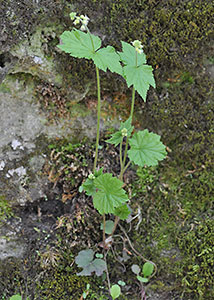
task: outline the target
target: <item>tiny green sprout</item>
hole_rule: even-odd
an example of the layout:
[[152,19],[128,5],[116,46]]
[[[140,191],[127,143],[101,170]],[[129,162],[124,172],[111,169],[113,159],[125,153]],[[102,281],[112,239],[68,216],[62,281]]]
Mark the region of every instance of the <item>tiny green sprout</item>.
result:
[[139,266],[135,264],[133,264],[131,268],[132,272],[136,274],[138,276],[136,276],[139,281],[143,283],[147,283],[149,282],[149,278],[152,274],[154,270],[154,264],[150,262],[146,262],[146,264],[145,262],[142,269],[143,277],[139,275],[141,270]]

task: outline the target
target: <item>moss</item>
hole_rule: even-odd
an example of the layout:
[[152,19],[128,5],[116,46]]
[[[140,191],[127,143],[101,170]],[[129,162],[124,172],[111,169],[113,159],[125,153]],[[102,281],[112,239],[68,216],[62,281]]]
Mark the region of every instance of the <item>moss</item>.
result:
[[[152,283],[151,287],[160,292],[169,290],[182,296],[191,297],[187,299],[213,299],[214,294],[212,289],[214,275],[213,271],[214,257],[214,239],[213,230],[214,226],[213,213],[214,197],[213,199],[214,189],[213,185],[214,177],[214,173],[211,167],[202,167],[192,171],[187,171],[180,169],[173,164],[175,163],[169,161],[161,164],[163,165],[155,170],[148,170],[142,173],[141,169],[137,172],[139,179],[135,180],[134,189],[133,209],[141,208],[142,218],[142,222],[138,231],[134,233],[132,237],[136,248],[141,249],[146,257],[158,264],[158,276]],[[170,281],[170,285],[166,284]]]
[[65,300],[72,296],[73,299],[79,299],[81,296],[85,288],[87,283],[89,283],[89,281],[87,277],[80,277],[74,274],[64,271],[55,271],[50,274],[50,272],[48,277],[43,280],[45,281],[40,282],[38,286],[39,294],[36,299],[41,299],[41,297],[45,300],[55,300],[59,299],[61,300]]
[[186,295],[190,294],[193,295],[198,295],[199,299],[213,299],[214,297],[213,284],[214,286],[214,222],[213,218],[206,218],[195,223],[190,230],[188,228],[185,233],[181,231],[177,237],[178,246],[182,254],[182,260],[179,265],[182,276],[182,286],[184,290]]
[[4,195],[0,195],[0,224],[1,222],[6,220],[6,218],[12,217],[14,214],[12,208],[8,202]]
[[[92,2],[87,8],[87,12],[93,19],[94,11],[105,11],[105,15],[96,16],[96,21],[101,32],[107,36],[106,41],[119,45],[119,40],[131,41],[140,38],[145,46],[145,50],[153,64],[177,66],[184,63],[183,58],[197,49],[203,42],[208,41],[212,33],[212,18],[214,11],[212,1],[202,1],[198,0],[181,2],[178,0],[168,0],[163,2],[146,0],[142,1],[119,0],[113,1],[101,1],[97,0]],[[82,0],[79,6],[79,10],[81,13],[87,2]],[[117,39],[115,42],[115,35]]]

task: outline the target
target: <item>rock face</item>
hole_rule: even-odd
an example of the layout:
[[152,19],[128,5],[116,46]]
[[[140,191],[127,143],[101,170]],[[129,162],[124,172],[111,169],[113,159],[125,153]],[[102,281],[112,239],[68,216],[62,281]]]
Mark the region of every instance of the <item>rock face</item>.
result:
[[[50,122],[46,113],[42,109],[35,92],[38,83],[61,87],[62,78],[57,69],[54,54],[50,51],[49,46],[58,43],[58,31],[60,27],[59,20],[63,13],[63,8],[66,1],[55,2],[51,0],[43,1],[34,1],[26,0],[22,1],[9,0],[0,2],[0,128],[0,199],[6,199],[9,206],[24,206],[28,203],[32,203],[46,197],[47,184],[48,180],[41,173],[46,158],[46,154],[51,138],[72,138],[84,130],[84,134],[94,135],[93,129],[95,122],[95,117],[88,114],[86,118],[76,114],[75,118],[59,119],[55,122]],[[8,230],[7,225],[0,225],[0,260],[9,257],[20,257],[24,252],[25,244],[18,236],[19,232],[14,224]],[[81,98],[86,94],[75,95]]]

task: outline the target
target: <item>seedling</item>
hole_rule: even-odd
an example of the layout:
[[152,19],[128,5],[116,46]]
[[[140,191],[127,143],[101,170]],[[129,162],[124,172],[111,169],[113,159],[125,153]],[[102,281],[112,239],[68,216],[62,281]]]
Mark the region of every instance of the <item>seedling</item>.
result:
[[154,270],[154,264],[150,262],[145,262],[147,263],[144,263],[142,270],[142,275],[144,276],[140,276],[141,270],[139,266],[135,264],[133,264],[131,268],[134,274],[135,273],[137,276],[137,278],[140,282],[144,283],[148,283],[149,281],[149,277],[153,274]]
[[[130,208],[126,205],[129,200],[126,192],[124,188],[123,175],[131,163],[140,166],[154,166],[166,157],[166,148],[160,140],[160,136],[147,130],[133,132],[134,128],[132,121],[134,112],[135,96],[136,91],[146,102],[147,93],[151,85],[155,89],[155,82],[152,67],[147,64],[146,57],[143,51],[143,46],[139,40],[135,40],[130,44],[121,40],[122,48],[122,52],[117,52],[113,46],[101,47],[101,39],[90,32],[88,25],[90,19],[85,15],[78,16],[76,12],[71,12],[70,17],[74,25],[80,25],[80,30],[75,28],[70,31],[64,31],[60,37],[61,42],[58,48],[76,58],[83,58],[94,61],[97,81],[97,125],[96,144],[93,174],[90,174],[80,188],[81,193],[83,190],[88,196],[92,196],[94,206],[103,218],[102,228],[103,232],[103,247],[105,251],[110,248],[109,238],[106,239],[105,234],[112,236],[117,227],[119,220],[126,220],[130,213]],[[116,178],[110,173],[104,173],[104,170],[97,168],[97,164],[99,145],[101,108],[101,91],[99,71],[101,70],[105,72],[108,70],[118,74],[123,77],[126,82],[128,87],[132,87],[132,97],[129,117],[126,121],[121,123],[119,130],[111,135],[111,136],[106,142],[119,147],[120,172]],[[121,292],[120,286],[116,284],[111,287],[107,267],[104,260],[100,259],[94,259],[94,252],[89,249],[78,252],[79,253],[75,260],[78,266],[84,269],[77,275],[90,275],[94,272],[99,276],[102,272],[106,271],[110,296],[114,299],[118,298]],[[106,221],[106,214],[111,214],[115,217],[114,224],[111,220]],[[144,281],[150,275],[144,275]],[[138,273],[138,281],[140,277]]]

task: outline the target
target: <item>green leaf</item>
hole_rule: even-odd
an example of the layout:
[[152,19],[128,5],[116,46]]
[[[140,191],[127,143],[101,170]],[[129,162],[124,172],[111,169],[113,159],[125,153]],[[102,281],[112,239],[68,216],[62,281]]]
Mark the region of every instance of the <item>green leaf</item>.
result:
[[[105,224],[105,233],[107,234],[111,234],[114,227],[114,222],[111,220],[107,220]],[[101,230],[103,230],[103,222],[101,225]]]
[[130,137],[134,128],[135,127],[130,124],[132,124],[132,120],[130,116],[125,122],[121,122],[120,128],[119,131],[118,131],[111,135],[111,138],[106,141],[107,142],[115,145],[116,146],[122,142],[123,138],[121,130],[123,130],[125,127],[127,130],[127,137]]
[[83,250],[79,252],[77,258],[76,256],[75,261],[78,266],[78,267],[82,267],[83,268],[89,264],[93,259],[94,258],[94,254],[93,250],[89,249],[85,250]]
[[149,279],[148,281],[148,278],[145,278],[138,275],[137,278],[140,282],[147,283],[148,283]]
[[95,194],[96,189],[94,185],[94,180],[88,178],[81,186],[86,193],[86,195],[91,196]]
[[103,174],[103,167],[98,170],[95,170],[94,175],[96,177],[97,177]]
[[[70,54],[70,55],[74,57],[81,58],[91,59],[95,52],[95,51],[101,47],[101,41],[99,37],[92,34],[90,35],[89,33],[85,33],[79,30],[75,29],[71,30],[73,31],[64,31],[60,37],[62,44],[56,46],[65,52]],[[92,38],[93,41],[94,47],[94,50],[92,45],[91,39]]]
[[94,259],[93,261],[94,253],[91,249],[86,249],[88,250],[84,250],[80,251],[78,255],[75,259],[76,264],[83,269],[80,273],[77,273],[78,276],[89,276],[94,272],[95,272],[97,276],[101,276],[106,269],[106,264],[104,260],[100,259]]
[[21,296],[17,294],[18,295],[13,295],[12,298],[11,296],[9,300],[22,300],[22,296]]
[[131,267],[132,272],[136,274],[136,275],[140,275],[139,274],[141,270],[139,266],[135,264],[134,263]]
[[121,131],[118,131],[116,132],[112,134],[111,133],[111,138],[105,141],[108,143],[112,144],[116,146],[121,143],[121,142],[123,139],[123,137]]
[[135,89],[143,99],[145,102],[146,100],[146,95],[150,85],[154,87],[155,89],[155,82],[154,77],[152,71],[153,70],[151,66],[147,65],[141,65],[137,67],[136,66],[132,66],[126,65],[128,66],[124,66],[124,72],[125,78],[128,86],[129,88],[132,84],[133,85]]
[[110,290],[111,296],[113,299],[113,300],[119,297],[121,293],[121,289],[119,285],[116,284],[112,286]]
[[124,183],[115,177],[112,177],[112,174],[108,173],[101,175],[94,180],[94,185],[96,189],[97,189],[95,194],[93,196],[93,202],[94,206],[98,211],[101,215],[109,213],[114,213],[114,209],[129,200],[126,194],[125,190],[122,189],[123,184]]
[[126,220],[130,214],[131,213],[131,209],[129,208],[127,204],[123,204],[123,205],[116,208],[115,207],[114,214],[114,215],[119,217],[122,220]]
[[122,75],[122,67],[120,63],[120,58],[118,54],[116,52],[114,48],[115,47],[109,46],[105,47],[107,48],[103,48],[97,51],[93,54],[92,58],[96,66],[100,69],[106,72],[107,68],[112,72],[115,72],[121,75]]
[[119,280],[118,283],[120,286],[125,286],[127,284],[123,281]]
[[136,52],[135,47],[134,47],[128,43],[122,41],[122,52],[119,52],[119,54],[121,58],[121,60],[125,65],[136,66],[136,54],[137,56],[137,66],[144,64],[146,64],[146,57],[144,53],[140,54]]
[[124,63],[123,71],[123,75],[126,80],[128,86],[129,88],[132,84],[133,85],[135,89],[140,95],[143,99],[145,102],[146,100],[146,96],[150,85],[154,87],[155,89],[155,82],[154,77],[152,71],[153,71],[152,67],[146,64],[146,57],[144,53],[140,54],[136,52],[135,47],[125,42],[122,42],[122,50],[124,51],[119,53],[119,54],[123,63]]
[[143,166],[145,165],[150,166],[154,166],[158,164],[158,161],[163,160],[166,156],[166,152],[165,147],[160,140],[160,136],[156,134],[152,133],[151,133],[146,129],[147,130],[140,131],[136,133],[135,132],[133,136],[130,140],[129,138],[130,149],[128,152],[129,159],[135,163],[136,165]]
[[148,277],[151,276],[154,270],[154,265],[152,263],[148,262],[144,263],[143,267],[143,271],[142,269],[144,277]]

